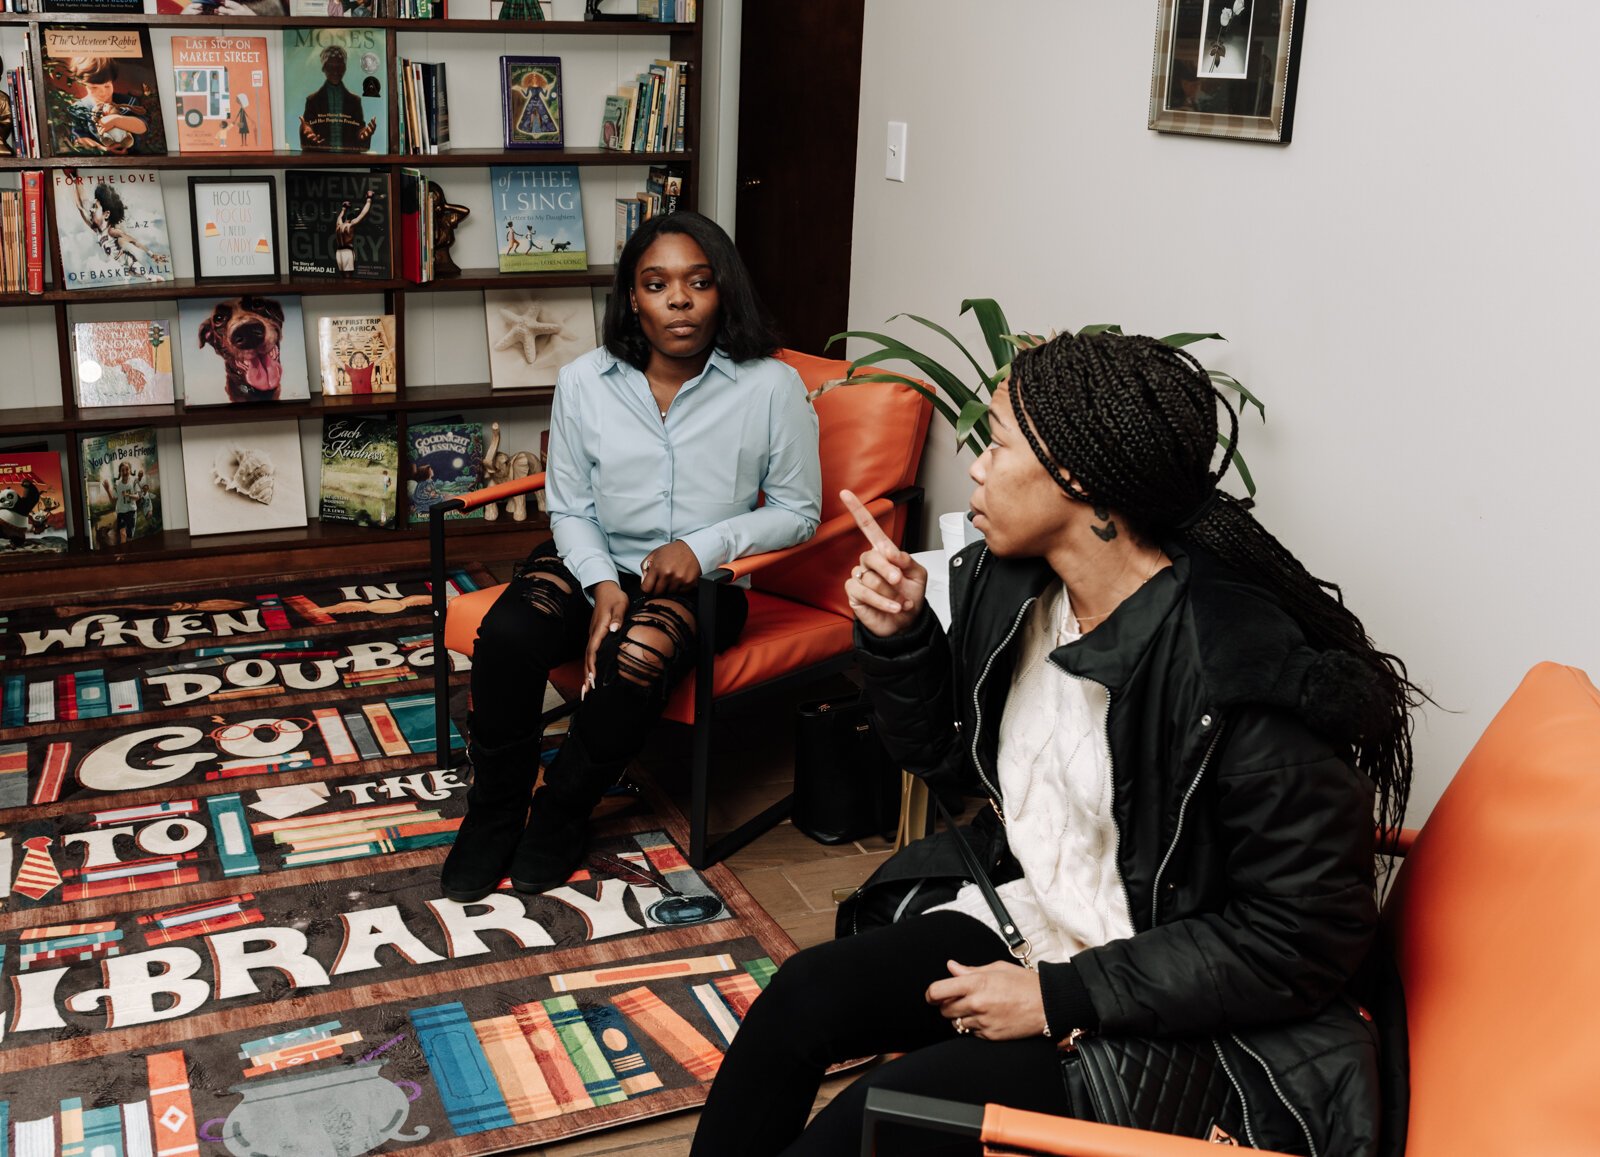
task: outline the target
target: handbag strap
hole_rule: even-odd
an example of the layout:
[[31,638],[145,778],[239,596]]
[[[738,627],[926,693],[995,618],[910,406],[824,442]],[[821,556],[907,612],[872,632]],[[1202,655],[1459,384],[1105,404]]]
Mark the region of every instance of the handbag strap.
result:
[[996,920],[997,925],[1011,955],[1026,968],[1034,969],[1031,943],[1022,933],[1006,908],[989,878],[988,873],[938,793],[930,789],[929,793],[955,838],[960,854]]

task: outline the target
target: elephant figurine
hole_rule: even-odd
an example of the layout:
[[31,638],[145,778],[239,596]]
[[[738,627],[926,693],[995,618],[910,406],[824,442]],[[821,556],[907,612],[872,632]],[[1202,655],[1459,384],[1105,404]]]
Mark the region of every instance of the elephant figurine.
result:
[[[483,462],[485,485],[493,485],[529,476],[540,468],[539,456],[535,452],[521,451],[509,455],[499,449],[500,439],[500,424],[495,420],[491,425],[491,435]],[[518,495],[505,500],[504,504],[507,512],[514,521],[524,521],[527,517],[527,495]],[[499,519],[499,503],[492,503],[484,507],[484,518],[491,521]],[[536,510],[540,506],[536,500]]]

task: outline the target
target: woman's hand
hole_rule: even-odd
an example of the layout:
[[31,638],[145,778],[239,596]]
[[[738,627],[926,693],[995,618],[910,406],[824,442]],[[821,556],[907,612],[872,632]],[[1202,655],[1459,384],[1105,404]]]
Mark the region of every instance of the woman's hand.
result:
[[907,553],[896,546],[852,491],[841,490],[840,498],[873,548],[862,554],[845,585],[847,599],[857,619],[867,631],[881,638],[907,631],[915,621],[924,601],[927,578],[927,571]]
[[595,686],[597,654],[599,647],[608,634],[619,630],[629,605],[629,599],[616,581],[606,580],[592,586],[591,592],[594,602],[588,643],[584,661],[584,680],[580,698]]
[[941,1014],[952,1021],[957,1030],[989,1040],[1012,1040],[1042,1035],[1047,1027],[1039,975],[1015,963],[1000,961],[977,967],[969,967],[952,960],[947,962],[952,978],[930,984],[926,994],[928,1002],[939,1006]]
[[651,552],[641,563],[641,591],[645,594],[673,593],[692,589],[701,577],[702,571],[698,560],[691,549],[682,540],[674,540]]

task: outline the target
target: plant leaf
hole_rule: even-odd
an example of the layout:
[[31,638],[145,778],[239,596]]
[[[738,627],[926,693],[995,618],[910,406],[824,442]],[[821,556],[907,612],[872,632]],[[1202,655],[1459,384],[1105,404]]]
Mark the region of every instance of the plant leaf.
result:
[[1205,340],[1214,340],[1227,341],[1220,333],[1198,333],[1182,332],[1168,335],[1158,339],[1163,343],[1176,348],[1181,348],[1194,343]]
[[894,315],[887,320],[892,321],[900,317],[906,317],[927,327],[942,335],[959,349],[966,356],[981,379],[988,373],[962,342],[957,339],[954,334],[944,327],[930,320],[920,316],[908,313]]
[[904,360],[910,362],[932,382],[945,392],[956,405],[964,405],[978,396],[976,392],[940,362],[899,340],[871,331],[847,331],[846,336],[867,338],[880,343],[880,348],[852,361],[852,371],[863,365],[874,365],[889,360]]
[[[1243,456],[1239,453],[1235,453],[1231,462],[1231,467],[1237,471],[1247,490],[1247,494],[1252,498],[1256,495],[1257,489]],[[1226,436],[1219,433],[1217,437],[1220,445],[1227,449],[1232,445]]]
[[1004,313],[996,301],[989,298],[963,299],[960,311],[962,315],[972,311],[977,319],[986,344],[997,370],[1010,363],[1011,354],[1004,341],[1009,329]]
[[1110,323],[1086,325],[1078,331],[1078,336],[1088,336],[1107,332],[1120,335],[1124,332],[1119,324]]
[[978,425],[985,420],[988,410],[988,405],[979,399],[969,403],[963,407],[955,427],[955,431],[958,443],[965,441]]
[[1239,393],[1244,404],[1256,406],[1264,422],[1266,419],[1264,404],[1251,392],[1244,387],[1237,379],[1228,374],[1218,371],[1207,371],[1213,382],[1230,388]]

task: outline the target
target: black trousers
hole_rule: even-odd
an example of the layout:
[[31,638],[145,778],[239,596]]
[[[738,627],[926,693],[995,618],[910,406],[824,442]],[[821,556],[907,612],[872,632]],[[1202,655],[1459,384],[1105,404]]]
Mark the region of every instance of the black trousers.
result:
[[[546,541],[515,568],[513,579],[479,625],[471,674],[473,742],[496,749],[536,738],[540,733],[544,690],[552,668],[585,655],[593,608],[574,577],[561,561],[552,542]],[[674,684],[695,665],[697,631],[695,593],[642,595],[639,576],[623,573],[618,580],[631,601],[621,629],[608,636],[597,657],[597,685],[582,701],[572,721],[592,759],[603,764],[630,759],[639,752],[661,713]],[[622,676],[618,653],[634,624],[653,624],[672,638],[671,654],[661,654],[658,672],[642,683]],[[737,642],[748,616],[745,590],[725,585],[718,590],[715,644],[719,652]]]
[[[924,998],[928,985],[949,975],[948,960],[974,966],[1011,959],[1001,938],[965,914],[948,912],[916,917],[899,924],[807,948],[786,962],[753,1005],[725,1057],[702,1114],[691,1157],[805,1157],[859,1153],[864,1099],[872,1087],[1063,1115],[1072,1112],[1054,1043],[1042,1036],[1001,1042],[957,1035],[946,1018]],[[884,1052],[905,1052],[904,1056],[870,1070],[830,1102],[807,1127],[806,1119],[827,1065]],[[978,1153],[978,1144],[926,1131],[890,1128],[882,1132],[878,1154]]]

